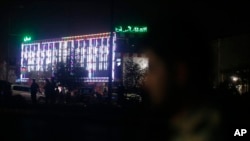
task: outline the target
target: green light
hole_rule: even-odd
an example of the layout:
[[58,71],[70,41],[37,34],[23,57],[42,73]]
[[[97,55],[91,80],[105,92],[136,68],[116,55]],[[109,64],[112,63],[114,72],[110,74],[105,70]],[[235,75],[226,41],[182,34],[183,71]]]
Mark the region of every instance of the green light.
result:
[[31,41],[31,37],[29,36],[25,36],[23,40],[25,42]]
[[119,27],[115,27],[115,32],[130,33],[143,33],[147,32],[147,26],[128,26],[125,28],[121,27],[123,26],[117,26]]

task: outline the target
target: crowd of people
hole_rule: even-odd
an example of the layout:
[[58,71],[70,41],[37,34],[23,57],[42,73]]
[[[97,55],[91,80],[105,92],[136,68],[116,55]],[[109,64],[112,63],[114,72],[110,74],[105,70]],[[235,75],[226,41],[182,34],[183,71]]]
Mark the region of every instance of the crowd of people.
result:
[[[55,104],[56,102],[61,103],[63,103],[64,99],[64,95],[70,95],[62,88],[63,89],[58,88],[61,86],[59,85],[57,85],[54,79],[55,78],[51,78],[51,82],[49,79],[45,79],[45,84],[43,88],[42,88],[44,91],[44,100],[46,104]],[[38,84],[37,84],[35,79],[33,79],[33,81],[31,85],[31,95],[32,103],[35,104],[37,103],[37,93],[41,93],[41,89],[40,89]]]

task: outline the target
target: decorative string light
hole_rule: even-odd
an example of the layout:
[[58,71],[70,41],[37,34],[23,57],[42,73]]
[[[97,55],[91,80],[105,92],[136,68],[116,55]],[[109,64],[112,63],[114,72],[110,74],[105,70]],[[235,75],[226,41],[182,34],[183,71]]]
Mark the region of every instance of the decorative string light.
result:
[[[109,77],[96,77],[95,75],[104,71],[108,71],[108,64],[109,44],[108,40],[110,37],[110,32],[105,33],[95,34],[76,36],[67,37],[63,37],[59,39],[55,39],[35,41],[24,43],[22,43],[21,48],[21,67],[27,69],[29,73],[31,70],[38,71],[48,71],[48,67],[55,67],[57,63],[61,62],[66,64],[69,63],[70,70],[72,71],[76,64],[74,63],[79,63],[81,67],[85,67],[88,72],[89,81],[98,82],[107,82]],[[115,46],[116,35],[114,34],[113,54],[112,58],[113,64],[115,60],[115,52],[116,44]],[[112,76],[114,79],[114,65],[112,66]],[[26,74],[21,76],[25,78]],[[54,68],[51,69],[54,70]]]

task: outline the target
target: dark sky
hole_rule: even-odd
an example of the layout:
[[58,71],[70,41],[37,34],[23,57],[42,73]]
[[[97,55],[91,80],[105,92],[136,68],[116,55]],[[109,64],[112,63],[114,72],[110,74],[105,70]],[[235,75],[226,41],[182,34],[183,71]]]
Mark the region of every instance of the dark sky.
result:
[[[65,2],[64,1],[40,0],[27,1],[19,0],[1,0],[0,4],[1,22],[1,32],[0,49],[4,56],[9,41],[11,45],[10,50],[17,48],[22,37],[27,34],[32,35],[33,39],[42,39],[53,38],[72,35],[89,34],[91,33],[106,32],[110,30],[111,20],[111,0],[89,0],[81,1],[69,0]],[[192,11],[199,17],[209,30],[214,37],[220,37],[235,35],[243,33],[249,33],[250,25],[248,21],[250,10],[249,5],[234,2],[222,1],[221,2],[217,1],[215,3],[209,2],[192,2],[186,1],[184,2],[176,0],[173,2],[168,1],[163,3],[159,1],[153,1],[149,2],[136,0],[114,0],[114,25],[126,25],[130,24],[137,25],[146,25],[155,21],[155,19],[162,18],[164,14],[166,14],[168,9],[172,9],[173,14],[178,13],[182,9],[187,9]],[[21,36],[12,36],[9,34],[15,34]]]
[[[66,1],[53,1],[49,0],[45,1],[39,0],[28,1],[16,0],[8,0],[8,2],[1,1],[1,19],[3,19],[2,26],[5,36],[8,32],[12,34],[33,34],[35,39],[42,39],[47,38],[81,34],[85,34],[101,32],[105,32],[110,30],[111,6],[111,0],[94,0],[76,1],[72,0]],[[185,2],[185,3],[176,1],[174,5],[170,2],[166,4],[155,1],[149,2],[134,0],[114,0],[114,21],[115,25],[124,24],[146,24],[153,21],[156,17],[160,17],[165,14],[166,10],[172,8],[174,13],[179,11],[177,10],[185,8],[192,10],[204,21],[211,30],[224,33],[228,32],[232,32],[236,30],[244,31],[243,27],[247,27],[246,24],[247,18],[250,11],[247,5],[225,2],[208,3],[204,2],[193,3]]]
[[[1,14],[4,16],[5,24],[10,20],[10,27],[13,33],[18,34],[22,34],[26,32],[31,32],[40,38],[44,37],[80,34],[108,31],[110,26],[110,20],[111,0],[97,0],[73,1],[75,0],[67,1],[53,1],[49,0],[45,1],[39,0],[28,1],[16,0],[8,0],[8,2],[1,2]],[[208,22],[208,26],[222,26],[226,28],[231,25],[238,23],[244,24],[249,11],[247,6],[240,4],[226,2],[208,3],[205,2],[201,3],[178,3],[172,6],[167,4],[165,5],[156,1],[152,2],[148,2],[135,0],[114,0],[114,20],[116,24],[122,24],[131,23],[140,24],[152,21],[154,17],[159,17],[164,14],[165,10],[171,8],[178,10],[184,7],[192,10],[199,14],[201,18]]]
[[[45,1],[40,0],[28,1],[8,0],[0,2],[0,10],[2,23],[1,29],[1,33],[0,48],[2,53],[1,57],[6,55],[7,50],[7,46],[12,46],[8,48],[12,51],[16,49],[16,46],[20,45],[20,42],[24,35],[31,35],[34,40],[54,38],[65,36],[76,35],[88,34],[95,33],[106,32],[110,31],[111,25],[111,0],[105,0],[67,1],[53,1],[49,0]],[[145,11],[147,11],[147,6],[143,3],[130,0],[126,1],[119,0],[115,0],[113,4],[114,4],[114,21],[113,19],[115,25],[128,24],[141,25],[145,25],[150,17],[148,13],[145,17]],[[13,36],[13,34],[17,35],[19,36]],[[8,45],[8,41],[10,45]]]

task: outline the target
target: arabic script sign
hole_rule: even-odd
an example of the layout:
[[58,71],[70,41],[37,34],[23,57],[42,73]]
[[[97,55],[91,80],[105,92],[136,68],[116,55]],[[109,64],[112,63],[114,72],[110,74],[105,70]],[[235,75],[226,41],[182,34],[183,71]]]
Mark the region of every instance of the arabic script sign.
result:
[[147,26],[126,26],[128,27],[117,26],[119,27],[115,27],[115,32],[131,33],[143,33],[147,32]]

